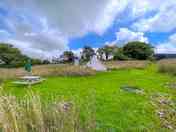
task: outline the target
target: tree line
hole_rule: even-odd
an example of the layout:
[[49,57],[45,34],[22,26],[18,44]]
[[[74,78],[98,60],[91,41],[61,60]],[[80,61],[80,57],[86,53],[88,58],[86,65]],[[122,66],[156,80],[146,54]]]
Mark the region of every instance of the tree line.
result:
[[[114,60],[131,60],[133,59],[138,60],[142,60],[153,59],[154,53],[153,47],[149,44],[142,42],[134,41],[136,42],[130,42],[123,46],[124,47],[119,47],[116,45],[103,45],[105,46],[99,48],[96,50],[93,48],[89,46],[84,46],[82,50],[80,58],[79,58],[81,62],[86,62],[90,60],[92,56],[96,55],[99,59],[103,61]],[[33,65],[38,64],[47,64],[52,63],[47,60],[42,60],[31,58],[27,56],[22,54],[21,51],[17,48],[13,47],[13,45],[9,44],[0,43],[0,67],[19,67],[24,66],[26,62],[30,59]],[[75,59],[79,59],[78,58],[72,51],[66,51],[58,58],[53,58],[52,62],[57,63],[73,63]]]
[[30,59],[33,65],[34,64],[42,64],[42,61],[39,59],[37,59],[31,58],[25,55],[23,55],[19,49],[14,47],[14,46],[10,44],[0,43],[0,67],[5,67],[9,68],[14,67],[19,67],[24,66],[26,62]]
[[[95,51],[92,47],[88,46],[84,46],[82,51],[81,54],[81,60],[82,62],[86,62],[90,60],[92,57],[92,56],[96,55],[98,58],[99,59],[103,61],[114,60],[150,60],[154,59],[154,48],[149,44],[143,42],[133,41],[135,42],[130,42],[126,44],[122,47],[118,47],[117,45],[104,45],[104,46],[99,48]],[[75,56],[73,52],[71,51],[65,51],[61,56],[62,59],[63,57],[63,62],[67,62],[69,63],[74,61]]]

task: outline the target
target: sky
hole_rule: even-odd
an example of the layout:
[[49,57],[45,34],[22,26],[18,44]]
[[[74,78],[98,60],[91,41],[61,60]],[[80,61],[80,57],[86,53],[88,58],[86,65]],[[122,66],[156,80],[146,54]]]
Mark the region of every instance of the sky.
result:
[[0,42],[9,43],[20,49],[25,54],[31,57],[40,58],[46,58],[59,55],[66,50],[73,50],[76,54],[80,52],[82,47],[88,45],[94,48],[101,47],[106,44],[115,44],[118,46],[122,46],[126,43],[132,41],[139,41],[148,43],[155,47],[155,53],[176,53],[176,0],[0,0]]

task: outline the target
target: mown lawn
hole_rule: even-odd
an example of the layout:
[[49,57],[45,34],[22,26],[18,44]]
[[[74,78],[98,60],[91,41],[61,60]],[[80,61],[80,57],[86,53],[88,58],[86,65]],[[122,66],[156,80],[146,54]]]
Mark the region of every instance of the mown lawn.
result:
[[[176,80],[176,78],[168,75],[158,73],[155,66],[153,65],[144,70],[140,69],[126,69],[110,71],[102,73],[98,73],[94,76],[78,77],[54,77],[48,78],[44,83],[37,85],[33,86],[31,89],[41,95],[42,100],[50,102],[54,98],[58,98],[64,100],[76,100],[77,103],[80,103],[81,110],[84,115],[87,115],[88,110],[86,109],[88,106],[91,111],[95,113],[94,117],[97,123],[97,131],[104,132],[140,132],[144,131],[155,132],[165,132],[170,131],[160,126],[160,120],[158,116],[155,112],[155,110],[151,104],[151,96],[155,94],[168,94],[172,96],[176,95],[176,90],[166,87],[165,84],[172,81]],[[24,96],[29,90],[27,87],[23,87],[15,86],[10,81],[6,81],[4,85],[5,91],[20,98]],[[132,86],[136,86],[144,90],[144,94],[139,94],[123,91],[120,87],[125,85]]]

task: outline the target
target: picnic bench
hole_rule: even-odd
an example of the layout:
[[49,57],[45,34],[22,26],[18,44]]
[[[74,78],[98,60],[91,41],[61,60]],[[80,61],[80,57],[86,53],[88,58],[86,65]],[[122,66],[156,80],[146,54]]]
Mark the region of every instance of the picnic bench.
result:
[[40,83],[44,81],[46,79],[44,79],[39,76],[24,76],[19,78],[21,79],[19,81],[15,81],[13,82],[14,84],[25,85],[31,85]]

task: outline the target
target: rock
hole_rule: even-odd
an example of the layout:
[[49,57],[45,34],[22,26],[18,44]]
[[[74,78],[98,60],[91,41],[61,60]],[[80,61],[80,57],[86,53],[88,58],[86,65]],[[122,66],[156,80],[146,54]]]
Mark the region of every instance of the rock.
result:
[[66,112],[70,110],[72,108],[73,104],[70,102],[60,102],[58,105],[58,109],[62,112]]

